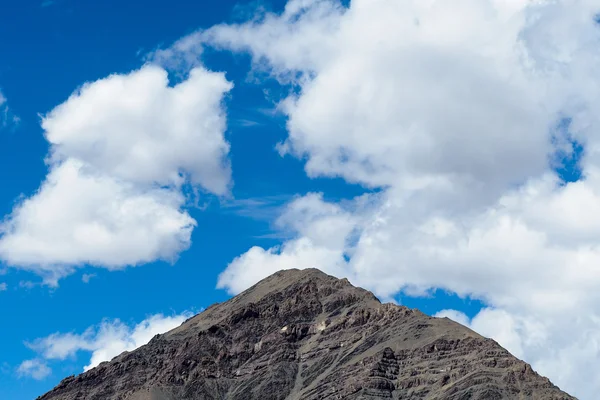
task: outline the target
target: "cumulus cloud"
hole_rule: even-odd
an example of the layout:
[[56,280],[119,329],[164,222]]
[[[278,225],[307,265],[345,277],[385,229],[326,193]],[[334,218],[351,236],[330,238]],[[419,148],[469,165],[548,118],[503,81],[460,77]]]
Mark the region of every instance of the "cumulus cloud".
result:
[[[292,93],[278,107],[288,115],[288,137],[278,150],[305,159],[307,175],[339,177],[379,191],[347,203],[329,203],[313,193],[291,202],[279,219],[293,237],[273,249],[253,248],[233,261],[219,278],[219,286],[235,294],[279,268],[317,266],[335,275],[343,275],[388,300],[400,292],[417,296],[437,287],[483,300],[490,306],[472,321],[461,317],[463,322],[496,339],[563,388],[582,398],[594,398],[600,387],[594,371],[598,369],[599,296],[596,289],[600,284],[598,229],[600,196],[599,78],[600,27],[596,21],[600,8],[596,1],[578,0],[524,2],[507,0],[467,0],[451,3],[440,1],[353,0],[347,8],[333,0],[290,0],[282,14],[262,13],[246,23],[216,26],[187,38],[215,47],[250,53],[254,67],[276,79]],[[565,183],[552,168],[574,154],[574,144],[585,148],[579,164],[583,179]]]
[[[556,382],[576,383],[582,386],[567,388],[575,393],[580,392],[579,398],[590,399],[595,398],[595,388],[599,387],[600,380],[593,371],[597,366],[597,356],[600,351],[600,335],[597,328],[598,320],[597,316],[583,315],[579,313],[573,318],[567,318],[568,322],[543,318],[537,318],[531,315],[508,312],[502,309],[484,308],[474,318],[470,319],[464,314],[455,310],[444,310],[437,313],[435,317],[447,317],[499,342],[517,357],[534,360],[534,368],[543,374],[549,375]],[[576,325],[564,326],[577,321]]]
[[84,367],[84,371],[94,368],[102,362],[108,361],[126,351],[132,351],[148,343],[155,335],[164,333],[181,325],[192,314],[185,313],[168,317],[161,314],[151,316],[134,326],[130,326],[118,320],[105,320],[97,326],[91,327],[81,334],[71,333],[56,333],[27,344],[32,349],[39,353],[40,360],[64,360],[75,356],[80,352],[85,352],[91,354],[90,362]]
[[17,374],[21,377],[30,377],[36,380],[42,380],[49,376],[53,372],[47,365],[44,361],[37,359],[32,359],[30,360],[26,360],[21,363],[17,369]]
[[338,176],[370,186],[394,185],[408,189],[423,186],[467,185],[480,192],[478,197],[470,194],[471,202],[482,196],[488,199],[509,184],[522,182],[523,178],[544,171],[551,148],[547,132],[556,117],[557,105],[548,99],[546,81],[527,61],[520,38],[526,17],[523,11],[503,2],[466,1],[457,6],[438,1],[422,2],[354,1],[348,10],[334,1],[290,1],[282,15],[267,14],[258,22],[213,28],[203,33],[204,40],[217,45],[251,52],[257,65],[266,69],[283,82],[292,79],[300,88],[300,95],[292,95],[280,105],[288,115],[289,138],[280,150],[307,157],[306,169],[310,176]]
[[188,177],[193,184],[197,184],[216,194],[222,195],[226,193],[230,178],[230,171],[225,157],[230,147],[222,136],[227,124],[221,102],[223,95],[233,87],[221,73],[214,73],[201,68],[193,69],[186,80],[170,88],[166,70],[153,66],[148,66],[127,75],[114,75],[90,84],[86,84],[66,101],[44,116],[42,126],[52,147],[49,162],[58,163],[66,159],[84,160],[89,168],[117,179],[140,184],[157,184],[161,186],[180,186]]
[[286,242],[282,245],[266,250],[260,247],[254,247],[231,262],[226,270],[220,274],[217,287],[227,289],[230,294],[236,294],[246,289],[250,282],[256,282],[282,269],[301,268],[321,268],[334,275],[344,275],[346,265],[344,244],[354,228],[355,224],[353,215],[336,204],[324,203],[322,194],[312,193],[306,196],[298,198],[287,205],[285,210],[276,222],[276,226],[296,238]]
[[185,199],[181,194],[169,189],[138,190],[133,184],[117,181],[105,175],[85,174],[83,164],[70,159],[52,170],[37,194],[19,204],[8,221],[2,227],[5,234],[0,241],[0,255],[11,264],[30,266],[40,273],[67,273],[73,265],[86,263],[111,268],[119,268],[125,265],[134,265],[159,259],[168,259],[189,246],[190,238],[195,222],[187,213],[180,211]]
[[227,158],[229,145],[224,138],[226,119],[221,99],[232,87],[223,74],[210,72],[200,67],[192,69],[187,79],[173,86],[169,85],[167,72],[161,68],[149,65],[125,75],[115,75],[84,85],[67,100],[44,116],[41,123],[51,147],[47,160],[50,172],[35,194],[20,201],[0,226],[0,257],[9,264],[32,270],[44,276],[47,282],[53,283],[79,265],[88,264],[114,269],[160,260],[173,261],[179,253],[189,247],[191,233],[196,223],[184,209],[187,200],[182,191],[183,185],[190,184],[196,192],[201,189],[219,196],[228,195],[231,171]]

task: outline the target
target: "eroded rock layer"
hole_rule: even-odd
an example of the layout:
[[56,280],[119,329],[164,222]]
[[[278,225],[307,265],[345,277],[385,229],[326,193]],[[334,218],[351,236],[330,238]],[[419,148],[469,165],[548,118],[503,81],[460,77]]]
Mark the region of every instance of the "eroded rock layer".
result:
[[78,376],[65,379],[53,390],[39,398],[45,400],[199,400],[392,399],[573,399],[494,342],[450,320],[431,318],[418,311],[390,304],[382,304],[369,292],[316,270],[282,270],[225,303],[214,305],[173,331],[156,337],[147,345],[118,357]]

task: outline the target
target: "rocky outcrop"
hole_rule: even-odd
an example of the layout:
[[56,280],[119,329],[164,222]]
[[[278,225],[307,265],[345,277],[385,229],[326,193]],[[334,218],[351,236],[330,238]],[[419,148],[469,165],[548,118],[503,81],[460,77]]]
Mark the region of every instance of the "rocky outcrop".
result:
[[381,303],[369,292],[316,270],[282,270],[227,302],[214,305],[170,332],[155,337],[147,345],[118,357],[78,376],[65,379],[52,391],[39,398],[43,400],[210,400],[377,399],[573,399],[494,342],[448,319],[436,319],[405,307]]

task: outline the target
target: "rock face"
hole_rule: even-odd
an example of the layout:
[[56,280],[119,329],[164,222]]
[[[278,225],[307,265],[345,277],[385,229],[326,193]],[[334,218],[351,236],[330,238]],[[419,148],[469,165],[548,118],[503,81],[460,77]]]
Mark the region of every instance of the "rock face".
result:
[[496,343],[450,320],[431,318],[418,311],[390,304],[381,304],[370,292],[354,287],[346,280],[340,280],[313,269],[278,272],[225,303],[214,305],[170,332],[154,337],[150,343],[132,352],[123,354],[79,376],[66,378],[52,391],[39,398],[43,400],[214,400],[375,399],[574,399],[533,371],[529,365],[517,359]]

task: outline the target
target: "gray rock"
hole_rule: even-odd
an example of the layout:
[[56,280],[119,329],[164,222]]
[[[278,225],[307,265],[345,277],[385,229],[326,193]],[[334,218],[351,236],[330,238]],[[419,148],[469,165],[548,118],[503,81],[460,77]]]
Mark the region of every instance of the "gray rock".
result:
[[79,376],[66,378],[53,390],[38,399],[45,400],[209,400],[381,399],[574,399],[496,343],[448,319],[432,318],[418,311],[391,304],[381,304],[372,293],[314,269],[281,271],[264,280],[241,294],[222,304],[216,304],[166,334],[157,336],[146,345],[132,352],[127,352]]

